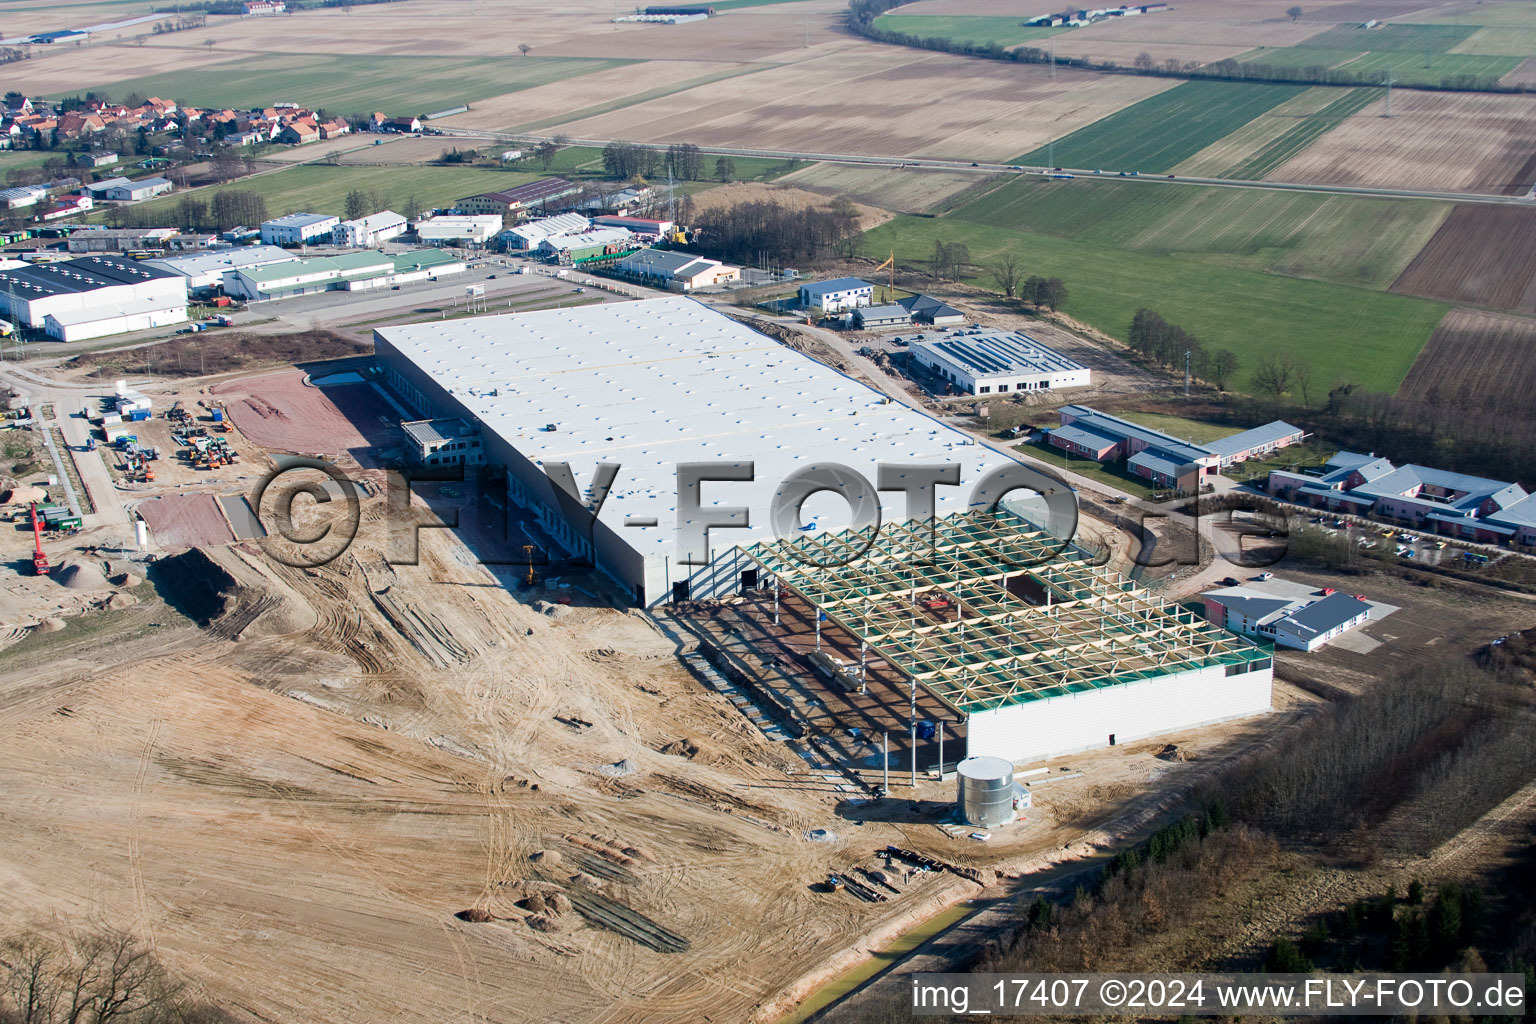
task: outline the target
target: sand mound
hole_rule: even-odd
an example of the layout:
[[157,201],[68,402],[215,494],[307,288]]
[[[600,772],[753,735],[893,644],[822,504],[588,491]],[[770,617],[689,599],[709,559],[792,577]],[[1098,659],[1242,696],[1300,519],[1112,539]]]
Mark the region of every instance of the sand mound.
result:
[[123,572],[111,577],[111,581],[114,586],[126,588],[132,588],[139,585],[142,581],[141,577],[129,572]]
[[62,618],[52,617],[45,620],[38,625],[37,629],[43,632],[56,632],[66,628],[66,623]]
[[47,501],[47,491],[42,487],[22,485],[0,493],[0,505],[27,504],[34,502],[42,503]]
[[51,575],[61,585],[73,590],[88,590],[104,588],[108,583],[97,568],[87,563],[70,563],[54,571]]
[[534,862],[553,867],[560,865],[563,859],[561,855],[558,851],[550,850],[540,850],[530,855],[529,860]]
[[151,567],[151,579],[173,605],[203,626],[232,639],[284,635],[314,628],[318,620],[315,610],[291,588],[237,548],[191,549],[181,554],[159,560]]
[[106,603],[106,607],[112,610],[122,610],[133,606],[138,603],[137,598],[130,594],[124,593],[114,593]]
[[486,923],[496,920],[489,912],[481,908],[472,908],[455,913],[454,917],[460,920],[473,923]]

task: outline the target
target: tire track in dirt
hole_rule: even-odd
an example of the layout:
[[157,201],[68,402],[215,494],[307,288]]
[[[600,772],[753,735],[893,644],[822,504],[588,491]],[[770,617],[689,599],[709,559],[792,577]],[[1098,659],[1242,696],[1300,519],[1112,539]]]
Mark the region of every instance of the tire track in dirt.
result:
[[136,929],[153,949],[156,944],[156,934],[145,880],[142,847],[143,796],[148,773],[154,757],[164,719],[157,717],[151,720],[132,784],[132,795],[130,800],[127,839],[129,870],[137,916]]

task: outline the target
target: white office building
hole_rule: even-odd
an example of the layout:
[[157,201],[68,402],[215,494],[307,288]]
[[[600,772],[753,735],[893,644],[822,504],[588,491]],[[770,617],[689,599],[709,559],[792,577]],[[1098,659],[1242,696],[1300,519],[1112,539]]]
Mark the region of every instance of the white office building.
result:
[[408,226],[406,218],[392,211],[384,211],[354,220],[342,221],[332,229],[331,243],[341,247],[362,248],[373,247],[405,233]]
[[292,246],[329,242],[332,232],[341,221],[335,216],[306,213],[295,213],[265,221],[260,226],[261,242],[268,245]]
[[1024,391],[1039,391],[1089,386],[1091,374],[1088,368],[1021,332],[979,330],[953,332],[910,345],[911,356],[918,364],[951,383],[962,393],[985,395]]

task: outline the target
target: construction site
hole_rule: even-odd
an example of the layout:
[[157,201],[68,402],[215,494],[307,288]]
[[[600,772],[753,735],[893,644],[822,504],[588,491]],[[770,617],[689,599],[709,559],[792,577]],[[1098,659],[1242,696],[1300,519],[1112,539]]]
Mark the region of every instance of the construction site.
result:
[[[0,607],[0,721],[11,741],[0,761],[0,825],[13,840],[0,914],[18,928],[91,919],[145,936],[178,977],[245,1020],[775,1021],[800,1018],[847,990],[841,977],[902,936],[1010,903],[1025,882],[1145,834],[1184,793],[1318,703],[1316,693],[1277,678],[1270,646],[1235,636],[1102,563],[1091,522],[1070,542],[1029,521],[1033,505],[978,486],[1005,457],[687,299],[379,329],[379,358],[115,387],[55,368],[30,370],[32,439],[57,436],[58,468],[42,443],[6,485],[14,527]],[[751,525],[712,533],[702,565],[679,561],[675,463],[731,458],[756,462],[756,478],[705,483],[700,507],[722,517],[744,505]],[[960,463],[959,486],[930,485],[936,515],[861,523],[851,512],[878,489],[878,463]],[[420,420],[464,416],[488,454],[484,471],[395,483],[419,462]],[[800,523],[780,537],[769,511],[784,479],[829,456],[864,477],[837,496],[803,498]],[[258,483],[292,456],[324,457],[346,483],[313,468],[280,478],[307,491],[281,530]],[[584,484],[604,460],[624,467],[595,518],[551,483],[545,468],[563,460]],[[303,550],[328,527],[346,541],[320,559]],[[1516,621],[1518,610],[1479,608],[1483,622]],[[142,396],[148,416],[106,422]],[[526,991],[558,993],[529,1007]]]

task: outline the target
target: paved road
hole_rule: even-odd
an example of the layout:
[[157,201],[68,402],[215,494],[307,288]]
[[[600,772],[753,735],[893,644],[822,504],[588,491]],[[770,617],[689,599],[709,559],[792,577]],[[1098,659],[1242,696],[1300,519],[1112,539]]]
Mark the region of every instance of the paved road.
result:
[[100,526],[120,527],[132,535],[131,519],[100,453],[81,452],[76,449],[84,446],[90,434],[89,424],[80,414],[82,409],[104,397],[100,387],[82,387],[64,384],[18,367],[0,366],[0,382],[30,394],[34,407],[51,403],[55,414],[55,421],[38,421],[38,427],[45,430],[52,425],[58,425],[71,452],[59,452],[60,458],[72,458],[96,511],[83,517],[83,527],[88,528]]
[[[734,156],[865,165],[896,168],[957,171],[990,174],[1005,172],[1066,175],[1089,178],[1120,177],[1117,172],[1106,172],[1093,168],[1051,168],[991,162],[756,149],[749,148],[700,146],[701,152],[712,155]],[[1245,179],[1127,174],[1124,180],[1167,185],[1200,185],[1292,191],[1388,198],[1433,199],[1461,202],[1509,205],[1533,205],[1536,201],[1536,189],[1525,195],[1509,196],[1470,192],[1274,182]],[[488,139],[529,145],[548,140],[553,136],[500,133],[471,129],[442,127],[433,129],[445,136]],[[570,145],[602,148],[614,140],[588,139],[568,139]],[[642,144],[663,151],[666,144]]]

